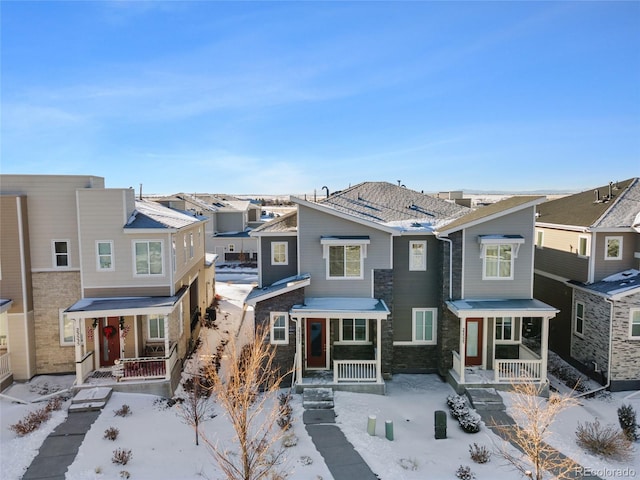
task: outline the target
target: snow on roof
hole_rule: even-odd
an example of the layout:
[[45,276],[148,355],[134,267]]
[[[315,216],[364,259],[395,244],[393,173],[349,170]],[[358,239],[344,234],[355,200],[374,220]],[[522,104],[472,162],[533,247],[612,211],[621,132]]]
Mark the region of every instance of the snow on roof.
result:
[[600,281],[589,284],[585,284],[575,281],[569,281],[568,283],[579,288],[608,297],[623,297],[640,291],[640,271],[634,269],[630,269],[608,276]]
[[202,217],[196,217],[177,210],[166,207],[154,201],[140,200],[136,200],[135,205],[136,208],[124,228],[180,228],[194,224],[202,220]]
[[358,314],[374,316],[386,316],[390,313],[384,301],[380,299],[373,298],[329,297],[321,298],[313,297],[311,298],[305,298],[305,303],[302,305],[296,305],[292,307],[292,313],[323,312],[333,314]]

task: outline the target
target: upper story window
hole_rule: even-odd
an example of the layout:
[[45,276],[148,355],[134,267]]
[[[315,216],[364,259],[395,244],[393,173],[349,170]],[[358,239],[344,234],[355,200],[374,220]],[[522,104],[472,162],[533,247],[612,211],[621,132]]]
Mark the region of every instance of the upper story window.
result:
[[574,332],[581,337],[584,333],[585,311],[585,305],[580,302],[576,302],[575,309],[574,328]]
[[589,256],[589,237],[587,236],[579,236],[578,243],[578,252],[577,252],[579,256],[585,257]]
[[363,264],[366,257],[366,247],[369,243],[369,237],[325,237],[320,240],[323,247],[323,255],[326,261],[326,265],[327,279],[363,279]]
[[55,268],[65,268],[70,266],[70,257],[69,240],[53,240],[53,264]]
[[288,265],[288,242],[271,242],[271,265]]
[[135,263],[135,271],[136,275],[163,275],[162,242],[160,241],[134,241]]
[[288,314],[284,312],[271,312],[270,317],[270,344],[288,344],[289,341],[288,336]]
[[427,267],[427,258],[426,254],[427,248],[427,241],[409,241],[409,271],[426,271]]
[[175,238],[173,238],[172,241],[172,247],[171,245],[172,251],[172,266],[173,272],[176,272],[177,267],[177,263],[176,246]]
[[417,343],[436,344],[437,309],[415,308],[412,311],[413,320],[412,323],[412,340]]
[[189,234],[189,257],[191,260],[194,256],[194,237],[192,232],[190,233]]
[[524,237],[517,235],[480,235],[479,240],[481,247],[481,257],[483,261],[483,280],[512,280],[514,277],[514,261],[517,257],[520,245],[524,242]]
[[163,340],[165,337],[165,319],[164,315],[149,315],[147,319],[148,333],[148,340]]
[[184,261],[186,264],[188,259],[187,254],[188,250],[186,249],[188,248],[187,243],[187,236],[188,235],[184,234],[183,239],[183,247]]
[[114,270],[113,255],[113,241],[96,241],[97,261],[97,269],[100,271],[110,271]]
[[340,319],[340,342],[368,342],[368,321],[365,319]]
[[622,260],[623,242],[623,236],[613,236],[611,237],[605,237],[605,260]]

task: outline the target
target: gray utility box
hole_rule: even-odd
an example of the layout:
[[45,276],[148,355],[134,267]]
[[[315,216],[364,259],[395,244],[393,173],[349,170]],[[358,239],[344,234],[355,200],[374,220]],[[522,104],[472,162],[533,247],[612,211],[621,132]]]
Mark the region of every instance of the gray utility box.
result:
[[438,410],[434,412],[435,432],[435,439],[446,439],[447,421],[447,415],[445,411]]

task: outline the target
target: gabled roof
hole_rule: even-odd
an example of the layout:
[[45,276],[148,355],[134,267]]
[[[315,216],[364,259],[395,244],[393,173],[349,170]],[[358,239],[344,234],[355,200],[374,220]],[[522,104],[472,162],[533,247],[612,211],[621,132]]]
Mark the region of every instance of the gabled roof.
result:
[[445,235],[498,217],[542,203],[546,197],[543,196],[514,196],[504,200],[479,208],[447,224],[437,232],[440,234]]
[[329,213],[345,216],[395,231],[418,231],[431,232],[439,226],[456,218],[470,211],[468,208],[412,190],[386,182],[363,182],[347,189],[334,193],[327,198],[314,203],[292,198],[293,202],[321,209]]
[[549,224],[590,228],[618,228],[631,227],[637,214],[640,213],[640,180],[638,176],[621,182],[616,182],[603,186],[543,203],[538,208],[537,224]]
[[293,211],[269,221],[262,225],[252,230],[250,234],[252,236],[259,236],[263,234],[269,234],[273,235],[282,234],[289,234],[297,232],[297,211]]
[[256,287],[252,290],[249,293],[245,300],[245,303],[254,307],[259,302],[307,286],[310,284],[310,274],[300,274],[280,280],[268,286],[260,288]]
[[202,217],[197,217],[166,207],[154,201],[140,200],[135,200],[135,209],[124,228],[129,229],[179,229],[197,223],[202,220]]

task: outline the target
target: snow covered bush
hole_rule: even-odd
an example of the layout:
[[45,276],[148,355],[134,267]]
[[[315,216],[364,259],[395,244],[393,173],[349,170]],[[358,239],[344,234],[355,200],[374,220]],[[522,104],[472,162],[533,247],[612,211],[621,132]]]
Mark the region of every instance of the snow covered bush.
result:
[[125,465],[131,460],[132,454],[131,450],[127,449],[122,449],[120,448],[113,451],[112,461],[114,464]]
[[456,472],[456,477],[462,480],[473,480],[476,478],[474,473],[472,472],[471,471],[470,467],[460,465]]
[[110,427],[105,430],[103,439],[104,438],[113,441],[117,439],[119,432],[120,431],[116,428],[114,427]]
[[458,419],[462,416],[466,415],[469,411],[467,406],[465,397],[458,395],[449,395],[447,398],[447,404],[450,410],[450,412],[453,418]]
[[631,405],[622,405],[617,411],[620,425],[628,440],[633,442],[640,439],[640,436],[637,431],[638,427],[636,417],[636,413]]
[[458,418],[458,421],[463,430],[468,433],[476,433],[480,431],[481,423],[481,419],[480,415],[475,412],[467,411],[466,413]]
[[491,456],[491,452],[483,445],[479,446],[478,444],[474,443],[471,445],[469,445],[469,450],[471,458],[475,463],[483,464],[488,462]]
[[120,409],[114,411],[114,415],[117,416],[125,417],[131,414],[132,412],[130,408],[127,404],[123,404]]

